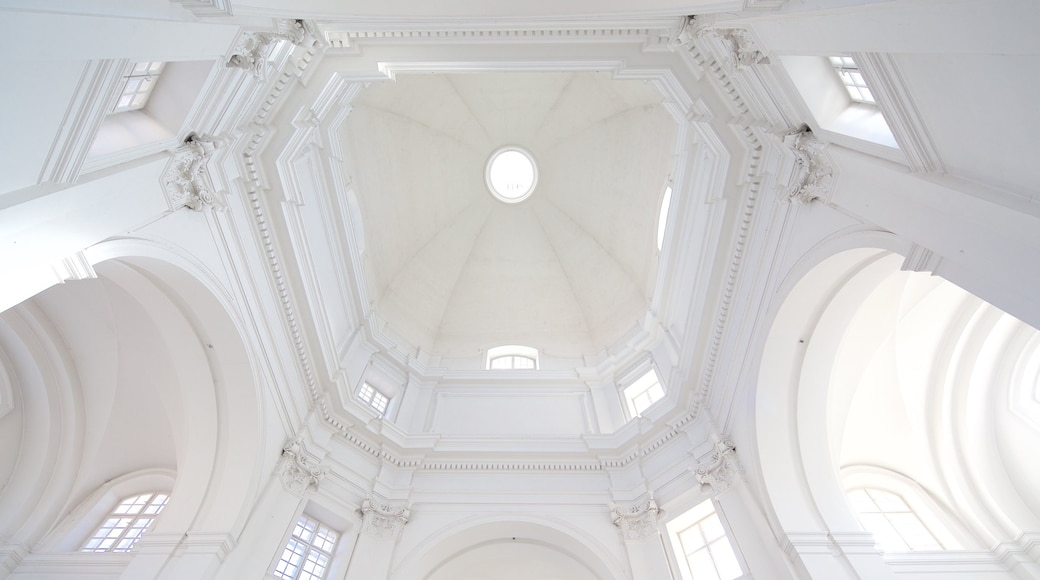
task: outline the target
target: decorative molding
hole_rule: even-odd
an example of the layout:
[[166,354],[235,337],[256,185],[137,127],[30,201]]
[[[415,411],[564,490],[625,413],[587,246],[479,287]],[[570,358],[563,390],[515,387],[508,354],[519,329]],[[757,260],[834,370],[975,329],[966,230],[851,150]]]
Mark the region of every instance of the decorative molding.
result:
[[724,48],[722,52],[727,68],[732,71],[738,71],[754,65],[763,64],[769,64],[769,59],[752,36],[749,30],[742,28],[733,28],[717,27],[715,15],[686,16],[676,30],[672,46],[688,48],[699,39],[714,39]]
[[646,499],[627,506],[610,504],[613,524],[618,527],[622,536],[626,540],[642,540],[660,533],[658,522],[660,510],[651,493]]
[[230,0],[171,0],[181,5],[198,17],[227,16],[232,16],[232,8]]
[[269,59],[275,43],[281,41],[287,41],[298,46],[325,45],[324,38],[318,31],[316,26],[312,22],[300,19],[279,20],[277,30],[273,31],[247,32],[243,34],[226,63],[228,68],[240,68],[251,72],[256,79],[262,81],[266,80],[269,66]]
[[518,41],[530,40],[543,43],[547,40],[584,42],[601,40],[612,42],[623,41],[646,42],[660,31],[654,28],[608,27],[581,25],[567,26],[561,22],[557,27],[533,29],[504,28],[447,30],[431,28],[427,29],[327,30],[324,34],[329,46],[336,48],[348,48],[356,46],[360,42],[375,40],[381,41],[396,40],[410,41],[415,40],[447,42],[501,40]]
[[214,139],[191,132],[185,139],[183,145],[172,152],[172,158],[162,173],[161,181],[172,208],[186,207],[195,211],[200,211],[205,207],[215,205],[215,199],[212,184],[205,169],[217,145]]
[[828,192],[833,180],[833,168],[825,156],[823,150],[826,144],[818,140],[806,124],[798,128],[787,132],[782,138],[783,143],[794,153],[796,166],[792,182],[792,186],[788,189],[787,196],[788,201],[807,204],[820,198]]
[[39,180],[40,182],[73,183],[79,176],[101,125],[115,103],[122,86],[121,79],[129,64],[129,60],[94,60],[86,63],[73,99],[66,112],[60,131],[56,137]]
[[362,521],[361,531],[368,536],[377,539],[397,539],[407,521],[410,511],[407,501],[397,504],[372,496],[363,502],[359,511]]
[[888,126],[905,157],[909,167],[913,172],[934,173],[942,173],[946,171],[944,162],[916,105],[911,88],[906,82],[893,55],[878,53],[854,53],[852,55],[876,98],[877,104]]
[[708,457],[699,461],[694,471],[698,481],[711,487],[716,496],[730,489],[744,470],[736,454],[736,448],[730,439],[723,439],[715,443],[715,447]]
[[936,255],[932,251],[917,244],[911,244],[909,250],[906,254],[900,269],[904,271],[925,272],[935,274],[942,260],[941,256]]
[[283,447],[278,469],[283,485],[293,494],[301,497],[317,491],[320,482],[328,472],[328,468],[319,464],[318,458],[307,452],[303,440],[299,437],[288,440]]
[[64,258],[59,262],[52,265],[52,269],[59,281],[79,280],[97,278],[97,275],[93,268],[91,262],[82,250],[72,255]]

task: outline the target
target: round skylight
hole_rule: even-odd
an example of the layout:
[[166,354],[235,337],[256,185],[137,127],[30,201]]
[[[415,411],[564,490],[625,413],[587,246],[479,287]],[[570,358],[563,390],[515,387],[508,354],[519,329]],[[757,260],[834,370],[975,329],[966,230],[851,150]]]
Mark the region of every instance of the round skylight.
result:
[[537,169],[531,155],[525,149],[510,146],[498,149],[490,157],[485,170],[485,177],[489,189],[496,198],[507,203],[517,203],[529,197],[533,191],[537,182]]

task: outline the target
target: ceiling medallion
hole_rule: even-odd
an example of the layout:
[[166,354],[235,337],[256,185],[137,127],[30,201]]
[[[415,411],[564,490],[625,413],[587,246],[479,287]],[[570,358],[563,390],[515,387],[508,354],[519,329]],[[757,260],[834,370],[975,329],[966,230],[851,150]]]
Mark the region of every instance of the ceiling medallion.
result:
[[533,157],[527,150],[514,146],[507,146],[498,149],[490,156],[485,169],[485,178],[489,191],[498,199],[506,203],[518,203],[528,198],[533,191],[537,183],[538,173]]

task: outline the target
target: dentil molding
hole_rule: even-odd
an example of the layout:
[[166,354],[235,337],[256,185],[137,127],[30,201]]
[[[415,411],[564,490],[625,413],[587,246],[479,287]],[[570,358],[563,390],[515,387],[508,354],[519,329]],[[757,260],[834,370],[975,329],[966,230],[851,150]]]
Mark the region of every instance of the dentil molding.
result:
[[368,536],[377,539],[397,539],[407,521],[410,511],[407,502],[395,503],[372,496],[364,501],[359,511],[362,519],[361,531]]
[[289,439],[283,447],[278,469],[281,481],[287,490],[300,497],[317,492],[320,481],[324,478],[328,471],[327,467],[321,465],[317,457],[307,452],[305,445],[300,437]]
[[625,540],[640,540],[650,537],[659,533],[658,521],[660,510],[652,496],[630,505],[624,506],[616,504],[611,504],[611,512],[613,524],[618,527],[621,534]]
[[716,443],[714,448],[710,455],[698,462],[694,470],[695,475],[702,485],[708,485],[716,496],[730,489],[744,470],[736,454],[736,447],[730,439],[722,439]]

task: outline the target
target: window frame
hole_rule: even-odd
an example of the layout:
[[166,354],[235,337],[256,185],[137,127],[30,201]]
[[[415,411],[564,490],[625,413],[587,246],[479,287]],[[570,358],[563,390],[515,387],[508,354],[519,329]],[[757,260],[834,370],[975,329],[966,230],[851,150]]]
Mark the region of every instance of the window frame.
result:
[[[625,381],[625,385],[621,390],[630,418],[635,418],[643,415],[656,404],[666,398],[667,390],[655,366],[651,364],[644,372],[638,374],[636,378]],[[645,394],[655,387],[659,387],[660,395],[654,398],[640,409],[635,400]],[[654,380],[646,380],[651,374]]]
[[738,569],[740,573],[729,580],[736,580],[748,575],[748,566],[736,542],[725,515],[719,508],[717,501],[712,498],[705,498],[685,510],[681,514],[666,522],[665,526],[669,540],[668,545],[671,549],[672,555],[682,580],[697,580],[698,576],[694,572],[681,538],[681,534],[700,524],[707,519],[713,516],[717,519],[723,535],[695,550],[690,554],[696,553],[703,549],[707,549],[716,571],[719,567],[709,547],[721,539],[725,539]]
[[[82,544],[78,551],[82,553],[125,553],[133,551],[138,541],[153,527],[168,503],[171,494],[161,491],[150,491],[124,497],[111,509]],[[136,535],[129,538],[129,545],[121,546],[132,531],[136,531]],[[109,546],[102,546],[107,540],[113,540]],[[133,507],[139,505],[138,511],[130,511]],[[143,520],[148,520],[144,525],[137,525]],[[114,525],[108,525],[114,521],[121,522]],[[113,536],[112,531],[119,531]],[[106,529],[111,531],[102,534]],[[144,498],[143,503],[138,502]],[[96,540],[97,544],[91,546]],[[127,520],[124,524],[121,520]]]
[[[391,397],[368,381],[363,381],[355,392],[356,398],[366,405],[367,408],[376,413],[381,417],[385,417],[389,411],[392,399]],[[376,402],[381,400],[381,404]]]
[[[122,78],[123,85],[109,114],[116,114],[144,109],[147,105],[151,95],[166,65],[166,61],[144,61],[131,63]],[[131,82],[140,81],[136,88],[128,92]],[[130,96],[130,102],[121,105],[122,100]],[[143,70],[138,69],[143,65]]]
[[[331,525],[325,523],[320,519],[307,513],[301,513],[296,518],[282,544],[283,549],[276,556],[271,566],[269,573],[271,577],[287,580],[301,580],[301,575],[310,574],[308,580],[315,578],[322,580],[326,579],[333,568],[338,549],[342,543],[343,533]],[[291,575],[287,575],[278,569],[282,562],[290,563],[285,558],[287,553],[293,553],[292,545],[294,542],[306,546],[300,557],[300,561]],[[320,576],[315,575],[311,572],[305,569],[305,563],[309,561],[308,556],[313,552],[325,557],[324,570]],[[317,546],[311,541],[323,530],[335,535],[327,549]],[[296,534],[303,521],[314,523],[314,528],[310,540]]]
[[[853,57],[845,55],[836,55],[827,57],[845,88],[850,99],[854,102],[877,107],[877,103],[873,90],[868,84],[859,65]],[[867,93],[866,97],[862,94]]]
[[[494,371],[524,371],[539,370],[540,366],[539,353],[536,348],[522,345],[501,345],[503,346],[492,347],[487,350],[485,361],[485,370]],[[514,364],[517,358],[525,359],[533,361],[533,366],[530,368],[518,368],[514,366],[507,368],[496,368],[492,367],[493,361],[510,358]]]

